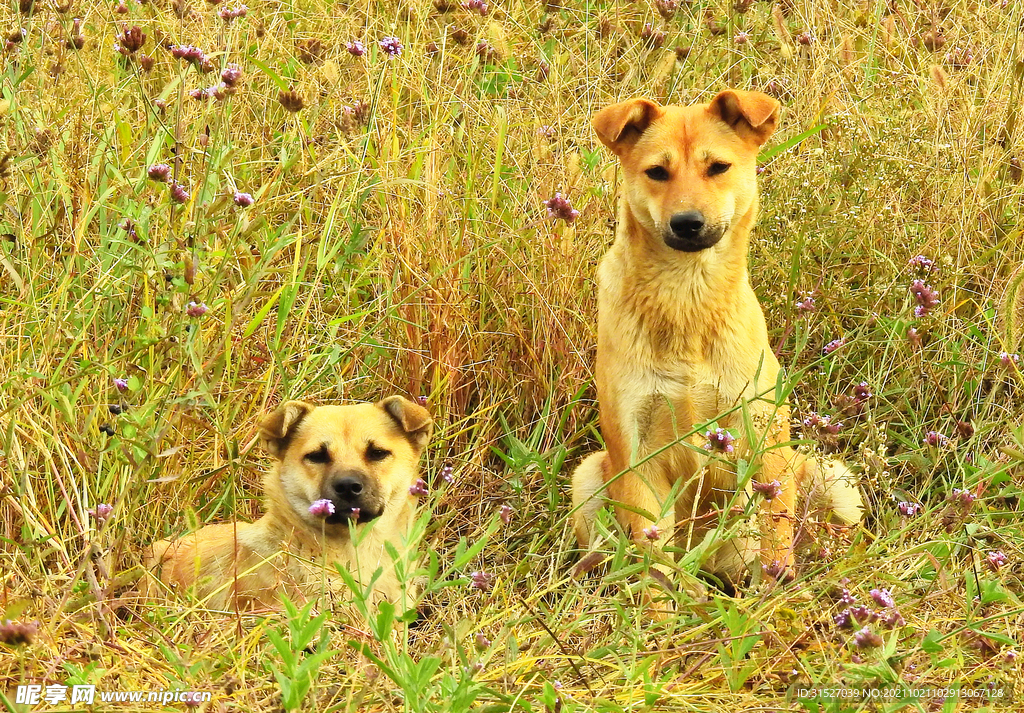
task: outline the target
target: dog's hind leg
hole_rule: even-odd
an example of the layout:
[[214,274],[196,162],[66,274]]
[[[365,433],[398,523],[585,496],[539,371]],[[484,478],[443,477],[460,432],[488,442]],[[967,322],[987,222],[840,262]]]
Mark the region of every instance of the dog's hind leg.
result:
[[853,525],[861,521],[863,514],[863,503],[855,475],[840,461],[828,458],[822,459],[810,457],[805,459],[803,484],[808,502],[808,509],[812,512],[821,510],[829,520],[845,525]]
[[589,456],[581,462],[572,475],[573,525],[580,548],[588,548],[592,545],[595,532],[595,522],[599,511],[605,502],[604,488],[609,460],[607,452],[601,451]]

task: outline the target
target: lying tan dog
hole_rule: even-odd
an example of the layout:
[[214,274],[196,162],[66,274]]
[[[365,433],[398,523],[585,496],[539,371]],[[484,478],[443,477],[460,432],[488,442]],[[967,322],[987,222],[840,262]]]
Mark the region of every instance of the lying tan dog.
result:
[[[408,547],[406,539],[417,501],[410,489],[417,483],[419,458],[432,433],[433,422],[425,408],[396,395],[375,404],[315,407],[300,401],[288,401],[264,419],[259,428],[262,441],[276,462],[264,478],[266,514],[254,523],[227,523],[210,525],[178,540],[155,542],[147,564],[159,580],[172,587],[189,588],[211,609],[274,607],[281,589],[294,599],[314,598],[320,591],[326,562],[326,579],[334,592],[344,585],[334,573],[334,562],[348,569],[359,583],[368,584],[377,568],[384,568],[372,594],[397,604],[403,593],[384,543],[389,542],[401,553]],[[351,527],[354,523],[358,547],[352,542]]]
[[[704,568],[734,583],[741,582],[758,552],[766,571],[777,575],[793,565],[793,523],[798,485],[815,492],[814,503],[828,505],[837,521],[850,524],[860,521],[862,504],[854,479],[844,465],[807,459],[784,444],[790,441],[788,408],[776,400],[775,387],[780,367],[770,347],[765,320],[747,273],[749,234],[757,213],[756,161],[759,148],[775,131],[780,104],[763,93],[725,90],[706,105],[664,107],[642,98],[611,105],[596,114],[592,122],[599,139],[620,158],[623,188],[616,238],[598,270],[599,310],[596,379],[605,450],[587,457],[573,474],[574,525],[581,546],[591,545],[597,513],[605,496],[616,503],[617,517],[634,539],[664,546],[673,536],[682,547],[708,546]],[[760,456],[751,487],[767,493],[760,518],[760,539],[739,537],[719,543],[719,508],[745,506],[750,493],[737,494],[736,457]],[[744,433],[742,412],[746,411],[761,443],[728,443],[729,435],[712,437],[735,452],[711,455],[708,437],[694,427],[717,417],[718,426]]]

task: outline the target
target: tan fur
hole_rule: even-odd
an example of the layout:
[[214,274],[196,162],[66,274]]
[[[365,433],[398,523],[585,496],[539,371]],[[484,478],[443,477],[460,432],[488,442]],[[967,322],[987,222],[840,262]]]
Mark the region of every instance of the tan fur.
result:
[[[345,586],[333,572],[335,563],[349,570],[358,582],[367,585],[378,568],[384,570],[374,586],[373,595],[397,603],[404,595],[384,543],[389,542],[401,553],[411,545],[406,540],[417,502],[409,490],[418,477],[418,459],[432,432],[432,421],[425,408],[396,395],[376,404],[314,407],[301,401],[288,401],[261,422],[261,439],[276,461],[264,478],[266,514],[254,523],[228,523],[209,525],[178,540],[155,542],[146,562],[156,579],[171,588],[190,589],[208,608],[219,609],[276,607],[280,590],[294,599],[308,599],[319,595],[325,569],[328,591],[338,596]],[[358,476],[365,483],[363,517],[380,512],[374,519],[355,525],[357,548],[350,537],[350,521],[330,522],[309,513],[309,506],[319,499],[335,499],[336,507],[346,511],[333,488],[339,476]],[[147,593],[156,594],[161,585],[151,582]],[[323,461],[326,453],[328,462],[310,461],[311,453]],[[389,452],[382,457],[369,446]]]
[[[762,93],[725,90],[706,105],[662,107],[648,99],[636,99],[606,107],[592,121],[599,138],[621,159],[622,194],[616,240],[599,264],[597,383],[602,433],[608,450],[589,456],[573,475],[576,534],[582,546],[590,546],[600,497],[617,503],[617,517],[637,541],[647,540],[644,529],[656,524],[658,546],[672,538],[688,549],[712,539],[704,567],[739,582],[759,551],[765,565],[792,567],[793,520],[799,483],[807,473],[837,517],[848,524],[860,519],[861,499],[846,468],[840,464],[821,467],[781,444],[790,441],[788,408],[776,404],[774,388],[780,367],[769,345],[765,320],[747,273],[749,233],[757,214],[756,160],[759,148],[776,129],[779,103]],[[744,408],[764,442],[755,449],[737,441],[736,456],[760,452],[760,469],[753,478],[760,482],[780,481],[782,494],[762,507],[759,539],[710,537],[719,523],[718,507],[743,507],[750,493],[736,493],[736,473],[720,459],[712,460],[701,446],[707,441],[702,431],[674,444],[699,424],[718,417],[718,426],[742,432]],[[718,243],[691,251],[670,248],[672,216],[698,210],[708,226],[721,229]],[[660,181],[650,178],[651,167],[665,168]],[[709,174],[714,164],[729,164],[718,176]]]

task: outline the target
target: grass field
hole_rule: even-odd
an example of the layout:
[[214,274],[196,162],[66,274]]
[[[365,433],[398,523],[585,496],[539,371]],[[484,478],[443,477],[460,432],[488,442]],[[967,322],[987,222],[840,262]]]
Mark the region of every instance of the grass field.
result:
[[[92,684],[102,691],[207,691],[207,711],[917,711],[1024,710],[1021,489],[1024,484],[1024,270],[1024,116],[1024,4],[1021,0],[844,2],[522,2],[250,0],[246,9],[228,2],[21,0],[4,10],[0,127],[0,613],[0,708],[17,712],[15,686]],[[596,261],[613,239],[617,164],[588,127],[593,112],[612,101],[645,94],[668,104],[706,100],[725,86],[766,90],[785,104],[780,130],[764,149],[761,214],[749,264],[775,347],[792,378],[795,431],[813,447],[842,456],[860,474],[870,513],[853,533],[817,532],[794,581],[697,603],[676,592],[676,615],[654,625],[640,606],[644,589],[665,593],[621,539],[611,538],[602,564],[580,561],[568,522],[570,469],[599,443],[593,383]],[[143,546],[207,522],[257,517],[265,458],[256,439],[257,420],[284,399],[374,400],[393,393],[426,397],[438,429],[423,463],[432,511],[422,545],[436,559],[416,626],[397,621],[209,612],[189,601],[143,601],[136,596]],[[549,218],[544,203],[558,191],[580,212],[573,222]],[[95,703],[94,710],[179,710],[185,703]],[[808,689],[823,689],[865,695],[811,699]],[[473,588],[474,570],[493,576],[491,587]],[[31,710],[82,709],[65,701]]]

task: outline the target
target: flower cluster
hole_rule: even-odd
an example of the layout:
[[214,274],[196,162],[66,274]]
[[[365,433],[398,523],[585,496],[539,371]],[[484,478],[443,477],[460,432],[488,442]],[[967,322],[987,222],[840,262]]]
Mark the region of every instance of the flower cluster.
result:
[[11,646],[27,645],[32,642],[38,630],[38,625],[34,623],[28,624],[15,622],[5,619],[0,621],[0,643]]
[[346,51],[351,55],[355,57],[362,57],[366,52],[366,47],[360,40],[353,40],[346,43],[345,46]]
[[653,525],[648,526],[650,527],[643,528],[642,533],[648,541],[656,541],[660,536],[660,531],[657,525]]
[[781,494],[782,490],[782,484],[777,480],[773,480],[767,483],[757,482],[753,482],[751,486],[754,492],[762,495],[767,500],[773,500]]
[[854,642],[861,648],[878,646],[882,643],[879,635],[872,632],[869,625],[876,623],[886,629],[892,629],[904,626],[906,622],[896,607],[896,603],[890,592],[886,589],[874,588],[869,593],[872,600],[881,609],[875,609],[869,606],[856,603],[856,597],[845,588],[841,592],[840,603],[846,607],[834,616],[834,623],[838,629],[852,629],[858,626],[863,627],[854,636]]
[[923,255],[918,255],[911,258],[907,264],[913,274],[921,276],[927,275],[937,271],[938,269],[933,260],[930,259]]
[[489,592],[493,585],[494,576],[491,574],[481,570],[482,571],[475,571],[470,573],[470,580],[471,578],[470,588],[484,592]]
[[716,428],[714,431],[708,430],[705,435],[708,441],[704,448],[712,452],[733,453],[735,437],[727,431],[721,428]]
[[397,37],[389,36],[382,39],[378,43],[382,51],[390,58],[396,58],[402,55],[403,46],[400,40]]
[[815,300],[812,293],[800,293],[800,298],[795,303],[795,307],[798,312],[804,314],[816,311]]
[[186,313],[189,317],[196,318],[204,316],[209,310],[208,306],[204,303],[198,303],[194,301],[190,301],[186,307]]
[[1008,559],[1006,555],[1001,551],[992,551],[987,554],[985,562],[988,567],[994,572],[998,570],[1007,563]]
[[1002,351],[999,355],[1000,364],[1005,368],[1010,368],[1008,367],[1019,365],[1021,358],[1019,354]]
[[226,23],[230,23],[234,20],[246,16],[248,9],[244,4],[239,4],[234,6],[228,6],[226,5],[218,10],[218,16]]
[[418,478],[415,482],[409,489],[410,494],[417,497],[426,496],[428,492],[425,481],[422,479]]
[[107,521],[113,512],[113,508],[110,504],[104,503],[100,503],[95,508],[87,510],[87,514],[94,518],[99,524]]
[[948,437],[943,434],[936,431],[927,431],[923,440],[924,445],[932,447],[943,447],[947,445],[949,441]]
[[561,219],[568,223],[572,222],[580,215],[579,211],[574,209],[568,199],[563,196],[560,192],[556,192],[553,197],[544,202],[547,212],[548,217],[552,219]]
[[335,505],[330,499],[321,499],[313,502],[309,508],[309,512],[313,517],[325,518],[335,514]]
[[824,346],[823,350],[823,354],[828,355],[845,346],[846,342],[846,338],[842,338],[831,341]]
[[199,71],[203,73],[207,73],[213,69],[213,63],[205,54],[202,50],[197,47],[189,45],[172,45],[170,49],[171,55],[192,65]]
[[129,27],[125,26],[122,32],[116,36],[115,50],[125,56],[130,56],[139,50],[144,46],[147,36],[138,26]]
[[954,488],[948,497],[948,498],[952,503],[960,506],[965,509],[967,509],[971,507],[976,498],[975,494],[966,488],[964,489]]
[[468,11],[479,13],[482,16],[486,16],[489,12],[489,7],[487,3],[482,0],[464,0],[461,4],[462,8]]
[[897,507],[901,514],[906,517],[912,517],[918,515],[922,511],[923,507],[921,504],[905,501],[901,501],[897,503]]
[[233,195],[233,201],[236,206],[243,208],[251,207],[255,201],[251,193],[235,191]]
[[454,482],[453,466],[449,465],[446,465],[441,468],[440,475],[445,482],[450,484]]
[[838,434],[845,424],[842,422],[833,422],[831,416],[822,416],[815,412],[811,412],[807,418],[802,421],[804,428],[811,434],[818,436],[830,436]]
[[168,164],[160,163],[149,166],[147,173],[149,179],[157,182],[166,183],[170,180],[172,169]]
[[929,286],[921,279],[915,279],[911,284],[910,290],[914,296],[918,304],[914,309],[914,316],[918,318],[922,317],[939,304],[939,294]]

